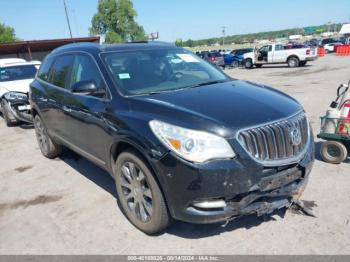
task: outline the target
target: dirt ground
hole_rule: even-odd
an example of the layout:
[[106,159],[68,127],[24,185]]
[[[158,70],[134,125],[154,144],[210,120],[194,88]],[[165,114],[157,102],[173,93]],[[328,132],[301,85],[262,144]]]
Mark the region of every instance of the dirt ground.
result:
[[[301,198],[312,206],[317,218],[286,212],[278,212],[271,218],[265,220],[251,216],[236,220],[223,229],[220,225],[197,225],[178,222],[163,234],[151,237],[144,234],[133,227],[123,215],[117,206],[116,195],[113,182],[109,175],[91,163],[71,152],[67,152],[63,157],[55,160],[48,160],[41,155],[35,139],[34,130],[27,126],[8,128],[0,118],[0,254],[350,254],[350,160],[337,166],[321,162],[318,152],[308,187]],[[297,98],[303,105],[310,119],[315,133],[319,132],[319,117],[323,114],[334,97],[338,84],[350,80],[350,58],[330,55],[313,62],[306,67],[293,69],[282,66],[273,66],[250,70],[240,69],[225,70],[230,76],[271,85]],[[321,145],[316,139],[316,149]]]

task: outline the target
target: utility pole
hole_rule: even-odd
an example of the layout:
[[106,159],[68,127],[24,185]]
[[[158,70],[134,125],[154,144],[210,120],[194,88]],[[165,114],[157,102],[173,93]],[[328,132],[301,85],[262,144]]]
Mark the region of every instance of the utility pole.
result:
[[70,36],[72,38],[73,38],[71,28],[68,14],[67,9],[66,2],[67,1],[63,0],[65,11],[67,22],[69,30]]
[[222,26],[222,44],[224,47],[225,43],[226,30],[226,26]]

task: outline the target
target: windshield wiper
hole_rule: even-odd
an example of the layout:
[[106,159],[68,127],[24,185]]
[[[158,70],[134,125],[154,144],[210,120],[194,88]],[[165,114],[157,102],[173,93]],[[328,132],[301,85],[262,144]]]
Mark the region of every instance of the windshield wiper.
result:
[[202,86],[210,85],[212,84],[223,83],[227,81],[225,80],[212,80],[214,81],[209,81],[200,83],[195,85],[189,86],[189,88],[194,88]]
[[200,83],[195,85],[179,88],[170,89],[166,90],[158,91],[154,91],[142,93],[136,94],[139,95],[153,95],[163,93],[175,91],[191,88],[195,88],[197,87],[209,85],[214,84],[227,82],[227,80],[212,80],[214,81],[209,81]]

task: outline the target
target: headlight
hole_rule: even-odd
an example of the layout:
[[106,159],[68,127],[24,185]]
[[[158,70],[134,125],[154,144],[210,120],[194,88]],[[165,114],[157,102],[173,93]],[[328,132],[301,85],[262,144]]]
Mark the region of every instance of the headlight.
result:
[[8,101],[21,100],[25,101],[29,99],[28,98],[27,95],[23,93],[13,92],[9,92],[4,95],[4,96]]
[[233,158],[235,154],[231,147],[225,139],[216,135],[201,131],[192,130],[172,125],[156,120],[152,120],[149,124],[151,129],[158,139],[168,148],[184,159],[194,162],[203,162],[214,159]]

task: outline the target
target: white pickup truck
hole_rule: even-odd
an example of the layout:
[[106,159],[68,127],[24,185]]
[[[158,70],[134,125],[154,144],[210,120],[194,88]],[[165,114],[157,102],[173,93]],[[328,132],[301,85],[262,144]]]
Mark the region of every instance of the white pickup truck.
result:
[[308,61],[312,61],[317,59],[317,48],[308,47],[296,48],[289,48],[281,44],[271,44],[262,47],[258,49],[256,48],[251,52],[244,54],[243,63],[246,69],[252,69],[254,65],[259,68],[265,64],[278,64],[287,63],[289,67],[305,66]]

